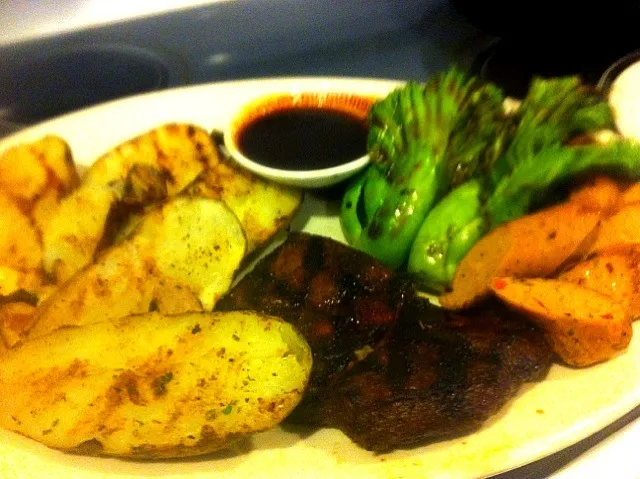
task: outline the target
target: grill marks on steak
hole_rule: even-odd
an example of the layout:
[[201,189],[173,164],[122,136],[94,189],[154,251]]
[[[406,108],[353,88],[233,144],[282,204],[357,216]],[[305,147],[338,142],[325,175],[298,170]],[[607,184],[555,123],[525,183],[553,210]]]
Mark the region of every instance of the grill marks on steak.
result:
[[312,400],[303,404],[295,412],[295,419],[308,421],[320,425],[340,428],[355,442],[369,450],[381,452],[423,444],[433,440],[465,434],[477,429],[512,397],[524,382],[542,379],[552,362],[552,355],[542,335],[533,327],[518,318],[508,318],[498,304],[463,316],[446,314],[423,301],[418,300],[403,312],[392,331],[374,352],[348,369]]
[[375,345],[390,331],[408,297],[413,297],[412,285],[369,257],[341,244],[323,237],[303,234],[290,234],[288,240],[261,262],[233,289],[217,305],[217,310],[251,309],[278,316],[295,325],[311,345],[314,363],[307,396],[313,396],[325,387],[330,377],[340,374],[352,361],[354,352],[368,345]]
[[327,238],[295,233],[242,280],[218,305],[218,309],[254,309],[281,317],[297,326],[307,339],[314,353],[314,367],[309,388],[304,398],[288,420],[297,423],[339,428],[361,447],[378,452],[414,446],[436,440],[465,434],[477,429],[509,400],[525,382],[542,379],[552,363],[552,355],[542,335],[533,325],[496,303],[461,314],[447,313],[416,297],[410,283],[372,258]]

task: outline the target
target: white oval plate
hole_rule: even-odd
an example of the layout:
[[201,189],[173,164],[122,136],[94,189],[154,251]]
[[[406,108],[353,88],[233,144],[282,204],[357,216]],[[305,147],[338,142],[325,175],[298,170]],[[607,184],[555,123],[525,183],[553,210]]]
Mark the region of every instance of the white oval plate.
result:
[[[377,456],[357,447],[339,431],[325,429],[303,436],[277,429],[258,435],[234,451],[200,458],[170,461],[143,462],[71,455],[49,449],[31,440],[6,431],[0,431],[0,477],[4,479],[103,479],[126,478],[131,479],[167,476],[175,479],[316,478],[382,479],[419,478],[478,479],[524,465],[571,445],[601,429],[640,404],[640,338],[634,338],[628,350],[617,358],[589,369],[575,370],[555,365],[545,381],[527,386],[477,433],[410,450]],[[0,151],[15,144],[34,140],[45,134],[57,134],[68,140],[77,163],[88,165],[102,153],[123,141],[165,122],[179,121],[192,122],[209,129],[223,127],[228,114],[240,104],[259,93],[294,88],[303,90],[330,89],[382,95],[397,86],[397,82],[365,79],[289,78],[222,83],[183,88],[138,96],[101,105],[43,123],[0,141]],[[303,210],[295,223],[296,228],[342,240],[336,206],[308,195]]]

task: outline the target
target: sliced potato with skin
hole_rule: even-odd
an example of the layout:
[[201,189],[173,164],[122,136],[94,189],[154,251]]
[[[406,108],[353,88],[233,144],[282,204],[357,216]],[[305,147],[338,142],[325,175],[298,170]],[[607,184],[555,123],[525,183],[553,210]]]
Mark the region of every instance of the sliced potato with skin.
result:
[[40,289],[44,281],[43,256],[41,233],[50,217],[56,214],[62,198],[73,190],[79,182],[78,173],[72,160],[70,148],[64,140],[55,136],[46,136],[37,141],[18,145],[5,151],[0,157],[0,230],[3,234],[0,238],[0,296],[5,296],[22,289],[33,291]]
[[64,140],[56,136],[48,135],[32,143],[18,145],[5,151],[0,157],[0,190],[19,201],[25,209],[29,209],[42,197],[49,191],[55,191],[60,197],[72,191],[79,183],[78,173],[73,162],[70,149]]
[[[48,135],[37,141],[18,145],[4,152],[0,157],[0,193],[12,199],[31,223],[30,228],[38,234],[38,242],[42,243],[40,236],[49,218],[56,214],[62,198],[69,194],[79,184],[79,176],[72,159],[70,148],[64,140],[56,136]],[[13,227],[16,233],[21,233],[21,226],[17,224]],[[37,250],[40,254],[42,249],[39,243]]]
[[60,207],[45,226],[43,232],[43,266],[46,272],[61,283],[85,266],[93,261],[97,246],[104,234],[105,228],[105,222],[111,209],[117,200],[117,194],[110,188],[96,189],[89,186],[82,186],[61,202]]
[[136,165],[147,165],[155,167],[166,177],[168,195],[173,196],[185,189],[204,169],[216,162],[215,147],[207,131],[197,126],[189,124],[170,123],[158,127],[122,143],[108,152],[91,165],[82,179],[82,183],[102,186],[124,181],[132,168]]
[[300,401],[311,371],[312,359],[309,346],[293,326],[279,319],[252,312],[237,311],[221,313],[196,313],[168,316],[152,313],[74,328],[66,328],[29,342],[4,354],[0,377],[0,426],[34,439],[50,447],[90,454],[145,458],[182,457],[204,454],[227,447],[238,439],[273,427],[286,417]]
[[36,290],[43,282],[42,259],[42,249],[39,236],[31,218],[23,212],[15,201],[0,191],[0,296],[6,296],[20,289]]
[[204,198],[179,197],[164,205],[158,210],[149,214],[145,217],[135,235],[137,241],[147,241],[152,247],[152,255],[158,272],[191,289],[196,292],[205,310],[211,310],[219,298],[228,291],[234,276],[247,250],[246,236],[236,215],[223,202]]
[[218,161],[211,165],[189,189],[189,194],[208,198],[219,199],[225,202],[236,215],[242,224],[248,241],[248,252],[252,251],[263,245],[278,232],[286,228],[302,204],[303,194],[300,189],[276,183],[259,177],[246,170],[242,170],[223,158],[218,158]]
[[[59,281],[64,281],[84,266],[92,262],[100,248],[107,246],[103,240],[112,226],[109,222],[123,219],[113,218],[110,214],[121,201],[130,200],[134,196],[143,199],[149,196],[135,189],[139,186],[140,175],[136,174],[136,168],[154,169],[155,175],[144,170],[144,178],[161,177],[166,185],[151,184],[142,186],[153,188],[154,199],[159,191],[171,198],[184,190],[206,168],[216,163],[215,147],[209,135],[204,129],[188,124],[169,124],[163,125],[118,146],[101,157],[86,172],[79,188],[63,200],[59,211],[46,223],[43,231],[44,259],[44,269]],[[135,195],[131,195],[131,186],[134,190]]]
[[631,320],[621,305],[610,297],[574,283],[556,279],[523,279],[505,277],[493,279],[492,289],[497,296],[508,305],[524,313],[543,329],[552,349],[563,361],[572,366],[584,367],[610,359],[628,346],[632,336]]
[[32,328],[35,317],[36,306],[22,301],[17,301],[0,305],[0,335],[6,347],[12,348],[23,341],[26,332]]
[[632,320],[640,317],[640,245],[627,245],[622,247],[601,251],[584,259],[560,274],[558,279],[578,284],[606,295],[620,303]]
[[[143,313],[162,306],[162,311],[176,313],[200,305],[210,311],[218,299],[227,291],[246,252],[246,241],[239,221],[223,202],[204,198],[176,197],[160,207],[148,213],[130,238],[104,252],[95,263],[86,267],[61,286],[39,306],[36,313],[37,318],[28,338],[39,337],[63,326],[89,324],[132,314]],[[168,293],[168,288],[175,288],[174,293]],[[174,298],[177,304],[167,304]]]
[[30,338],[39,337],[61,327],[89,324],[134,314],[147,312],[152,309],[154,291],[156,284],[157,273],[152,263],[146,268],[145,257],[151,257],[151,252],[147,250],[140,251],[140,246],[131,242],[127,242],[106,252],[97,263],[88,266],[60,286],[44,301],[37,308],[27,330],[22,332],[21,336]]
[[20,270],[7,266],[0,265],[0,296],[6,296],[20,290],[24,290],[39,293],[47,286],[43,286],[44,279],[41,270]]

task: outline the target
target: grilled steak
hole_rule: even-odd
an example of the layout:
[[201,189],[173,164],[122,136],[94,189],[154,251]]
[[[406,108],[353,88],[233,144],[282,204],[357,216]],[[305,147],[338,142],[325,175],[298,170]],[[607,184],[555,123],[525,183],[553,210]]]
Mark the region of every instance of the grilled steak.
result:
[[362,447],[378,452],[415,446],[435,440],[466,434],[477,429],[512,397],[524,382],[541,379],[551,364],[552,356],[541,334],[523,320],[509,317],[498,305],[480,309],[468,315],[446,314],[426,304],[413,304],[405,310],[387,338],[367,358],[356,362],[319,393],[295,410],[296,420],[340,429]]
[[478,428],[513,396],[524,382],[543,379],[554,358],[541,333],[521,317],[494,303],[460,314],[447,313],[416,296],[410,282],[389,270],[372,258],[327,238],[296,233],[264,260],[218,303],[218,309],[254,309],[281,317],[297,326],[307,339],[314,353],[314,367],[309,388],[303,400],[287,421],[298,423],[339,428],[356,443],[369,450],[383,452],[468,433]]
[[290,234],[286,242],[261,262],[226,296],[218,302],[216,310],[250,309],[281,317],[294,324],[312,346],[314,364],[307,395],[313,396],[323,389],[331,377],[338,374],[352,362],[354,352],[380,341],[396,321],[407,297],[413,297],[412,285],[369,257],[330,239],[306,234]]

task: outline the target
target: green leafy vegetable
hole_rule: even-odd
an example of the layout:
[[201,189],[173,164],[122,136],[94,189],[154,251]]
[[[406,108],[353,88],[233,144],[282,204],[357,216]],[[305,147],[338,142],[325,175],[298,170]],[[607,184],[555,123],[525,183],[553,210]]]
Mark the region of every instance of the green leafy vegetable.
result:
[[[372,165],[352,185],[345,194],[342,204],[341,223],[345,236],[351,245],[376,257],[395,269],[405,263],[418,230],[431,207],[450,190],[453,183],[461,183],[478,167],[480,156],[488,150],[493,138],[497,118],[502,118],[502,93],[495,87],[466,76],[458,70],[453,69],[446,73],[437,75],[423,85],[411,83],[395,91],[371,108],[368,146]],[[457,141],[451,145],[452,134]]]
[[528,213],[543,201],[555,187],[577,176],[594,172],[620,175],[632,179],[640,178],[640,146],[621,139],[607,145],[573,144],[572,140],[604,128],[613,128],[612,112],[604,97],[574,76],[534,80],[519,108],[507,115],[504,106],[505,97],[498,87],[453,69],[435,76],[423,84],[409,83],[375,104],[371,110],[368,148],[372,164],[348,189],[342,201],[341,223],[346,238],[351,245],[374,256],[393,268],[406,264],[409,271],[431,288],[440,289],[449,283],[459,263],[476,241],[495,226]]
[[475,243],[489,228],[488,220],[483,216],[483,204],[481,197],[483,187],[480,181],[476,179],[472,179],[453,190],[430,211],[416,237],[410,252],[409,263],[410,271],[416,274],[423,284],[433,289],[439,289],[442,284],[447,284],[459,263],[467,252],[467,245]]
[[612,127],[612,115],[608,104],[597,93],[582,85],[577,77],[533,80],[527,96],[515,114],[503,124],[503,129],[497,128],[496,142],[491,148],[490,159],[480,163],[474,172],[476,177],[460,188],[454,190],[431,210],[416,237],[411,249],[408,270],[416,275],[425,284],[435,289],[441,289],[449,283],[459,262],[478,239],[493,227],[526,214],[537,204],[541,202],[552,187],[575,176],[596,171],[623,175],[629,179],[640,176],[640,149],[634,144],[621,140],[608,145],[570,146],[569,139],[601,129]]

